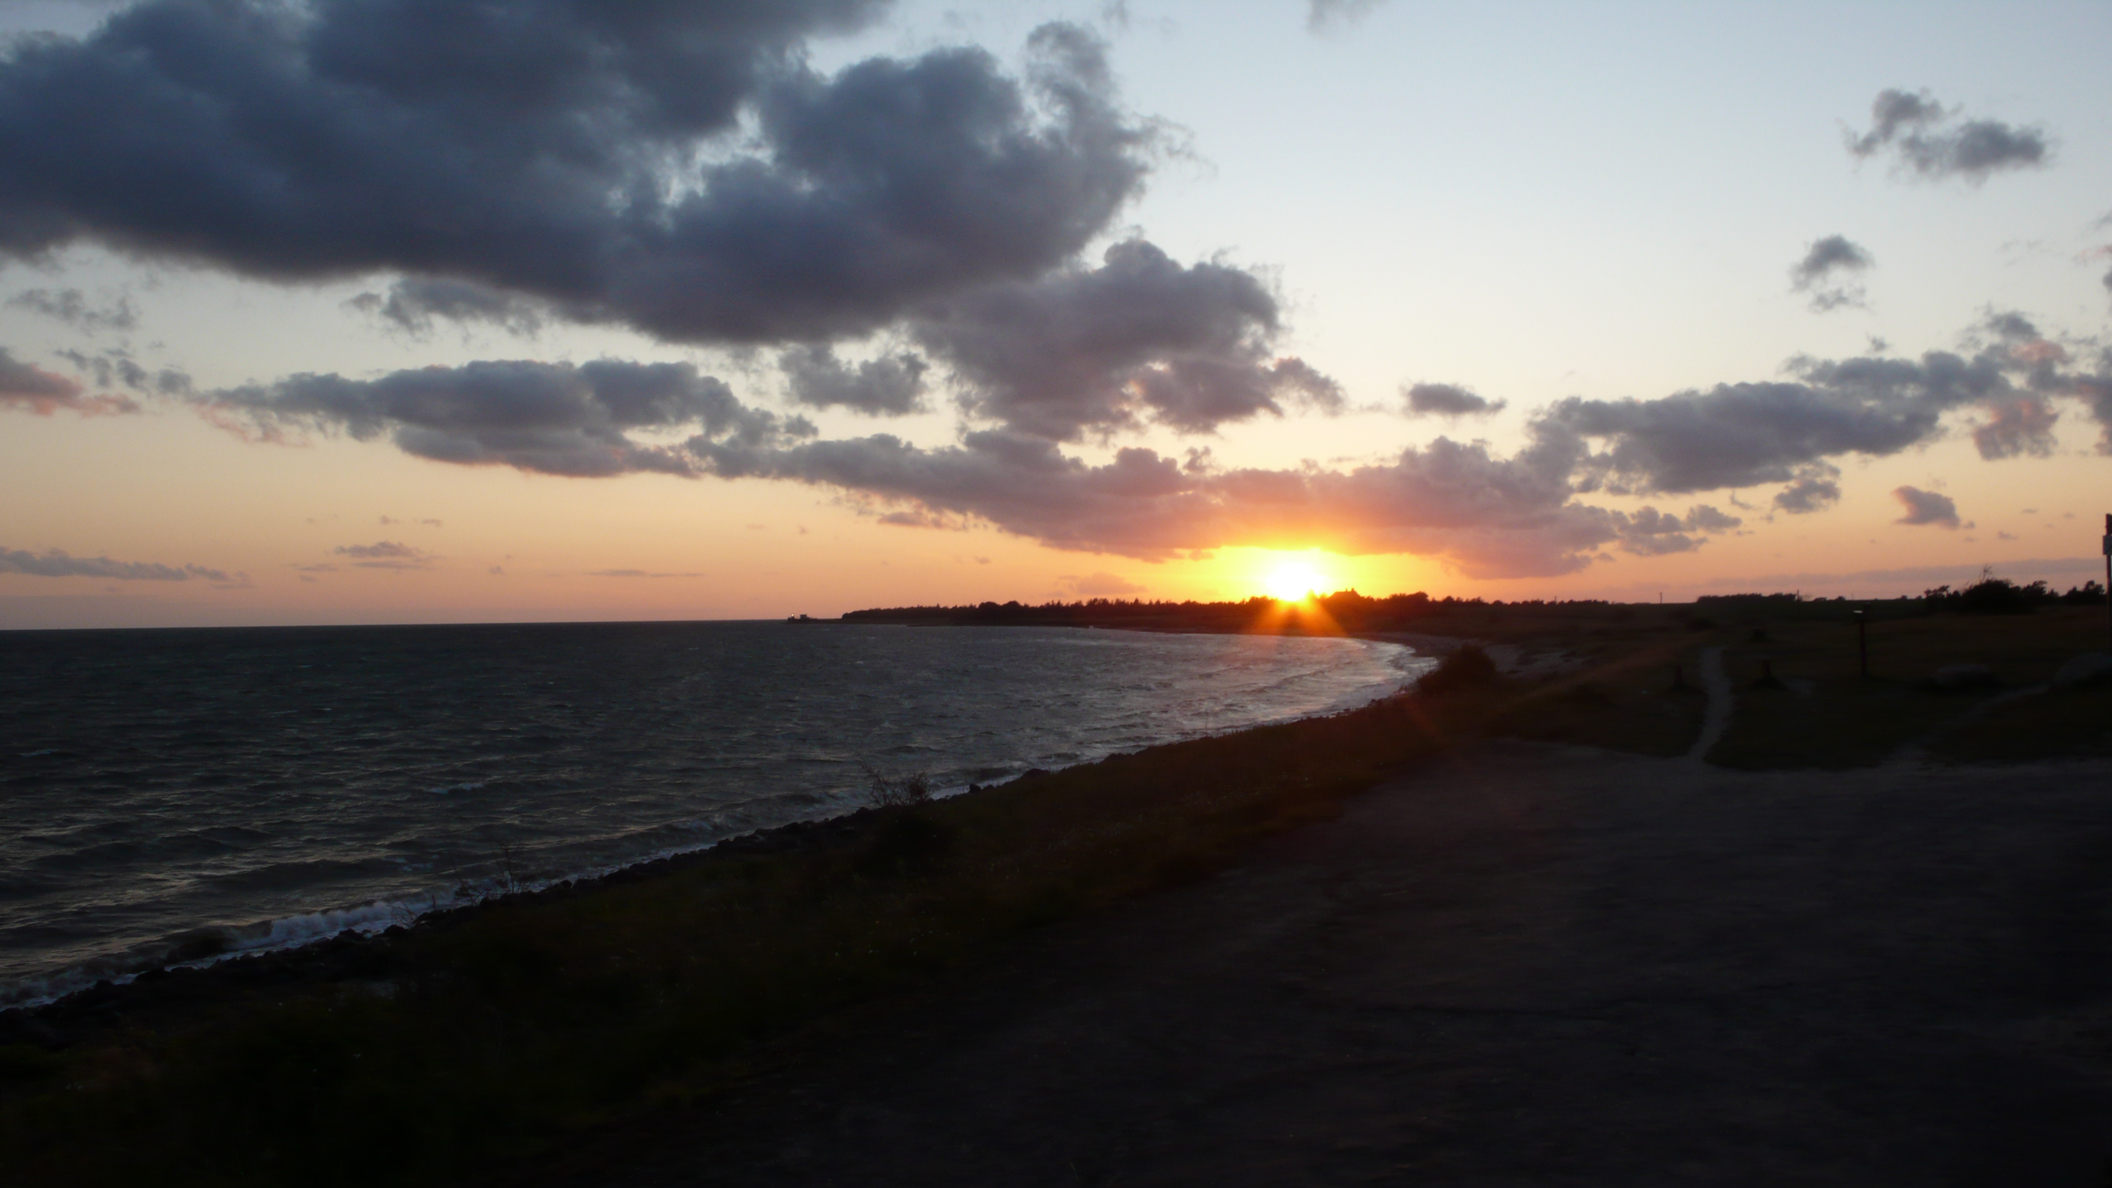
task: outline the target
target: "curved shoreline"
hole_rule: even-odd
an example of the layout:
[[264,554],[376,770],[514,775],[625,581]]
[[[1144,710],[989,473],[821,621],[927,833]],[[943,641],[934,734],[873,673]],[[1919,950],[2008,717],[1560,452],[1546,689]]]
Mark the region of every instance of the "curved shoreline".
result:
[[[860,807],[823,816],[799,818],[686,846],[650,851],[632,859],[508,885],[504,876],[463,883],[443,901],[438,890],[429,890],[422,908],[415,898],[374,900],[238,926],[198,925],[175,937],[169,954],[141,959],[131,968],[96,968],[93,963],[123,964],[123,951],[51,973],[0,984],[0,1019],[16,1012],[38,1013],[73,1000],[111,1001],[144,978],[151,983],[164,975],[208,974],[231,963],[261,961],[271,968],[264,976],[279,977],[276,964],[299,964],[299,954],[328,945],[339,950],[404,930],[469,915],[498,902],[533,902],[537,896],[567,894],[677,870],[710,855],[773,853],[857,834],[860,825],[847,831],[813,830],[837,822],[859,822],[870,810]],[[1257,720],[1226,728],[1176,733],[1145,743],[1143,749],[1229,735],[1347,712],[1401,693],[1421,673],[1404,670],[1316,710]],[[1128,752],[1110,749],[1102,754],[1090,751],[1054,768],[1031,767],[987,785],[971,784],[937,790],[936,799],[1004,785],[1026,776],[1086,766]],[[1340,637],[1389,646],[1411,656],[1435,654],[1442,637],[1417,636],[1414,643],[1396,633],[1345,633]],[[1079,627],[1068,629],[1167,634],[1151,628]],[[241,943],[244,932],[262,932],[259,942]],[[1186,631],[1179,634],[1241,634],[1221,631]],[[230,981],[247,982],[256,975],[247,971]],[[338,961],[324,960],[323,974]]]

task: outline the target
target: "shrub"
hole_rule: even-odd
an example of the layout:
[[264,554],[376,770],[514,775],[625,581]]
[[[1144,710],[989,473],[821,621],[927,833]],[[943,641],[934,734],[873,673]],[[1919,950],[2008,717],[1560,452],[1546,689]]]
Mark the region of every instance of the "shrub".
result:
[[867,764],[864,768],[868,781],[867,798],[869,805],[878,808],[893,808],[920,805],[930,801],[933,790],[930,777],[926,772],[915,772],[897,776],[889,776]]
[[2062,604],[2069,605],[2101,605],[2105,602],[2106,594],[2104,585],[2094,580],[2088,580],[2081,586],[2072,588],[2059,598]]
[[1417,689],[1424,694],[1441,695],[1460,690],[1487,686],[1498,682],[1499,674],[1494,661],[1478,646],[1467,644],[1455,650],[1443,658],[1437,667],[1419,679]]
[[2064,601],[2042,580],[2020,585],[1994,575],[1991,567],[1985,567],[1979,580],[1961,590],[1944,585],[1925,591],[1922,600],[1927,610],[1977,614],[2030,614],[2036,606]]

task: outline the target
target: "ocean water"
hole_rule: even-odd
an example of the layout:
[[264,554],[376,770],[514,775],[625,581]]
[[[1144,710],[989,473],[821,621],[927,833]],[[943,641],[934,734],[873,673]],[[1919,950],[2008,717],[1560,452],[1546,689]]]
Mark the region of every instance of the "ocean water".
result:
[[206,947],[235,952],[289,945],[349,928],[375,930],[515,884],[595,873],[788,821],[834,815],[861,805],[870,768],[892,776],[924,771],[943,789],[1000,781],[1032,767],[1055,768],[1168,741],[1347,708],[1393,691],[1429,665],[1404,647],[1371,641],[1026,628],[911,628],[838,624],[678,623],[27,633],[0,635],[0,1006],[32,1002]]

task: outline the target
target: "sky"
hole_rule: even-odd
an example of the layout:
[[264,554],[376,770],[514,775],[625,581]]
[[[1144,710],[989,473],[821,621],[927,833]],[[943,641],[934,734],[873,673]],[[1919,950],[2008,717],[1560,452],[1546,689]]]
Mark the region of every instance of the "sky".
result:
[[2112,143],[2112,5],[2090,4],[1661,4],[1272,0],[1108,3],[677,0],[0,0],[0,628],[821,616],[869,606],[1063,598],[1243,598],[1283,584],[1470,597],[1674,600],[1749,590],[1888,597],[1995,573],[2065,587],[2103,573],[2098,537],[2112,493]]

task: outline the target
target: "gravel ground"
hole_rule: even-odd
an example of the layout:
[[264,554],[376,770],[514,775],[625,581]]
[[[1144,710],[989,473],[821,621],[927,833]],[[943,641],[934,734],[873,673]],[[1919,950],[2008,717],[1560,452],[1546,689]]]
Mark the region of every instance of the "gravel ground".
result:
[[1341,819],[1272,841],[1237,871],[1031,936],[980,966],[771,1050],[759,1075],[706,1103],[607,1134],[504,1181],[537,1184],[978,1185],[1609,1184],[2093,1185],[2112,1183],[2112,763],[1945,769],[1905,763],[1853,773],[1749,773],[1579,749],[1500,743],[1403,775],[1355,802]]

